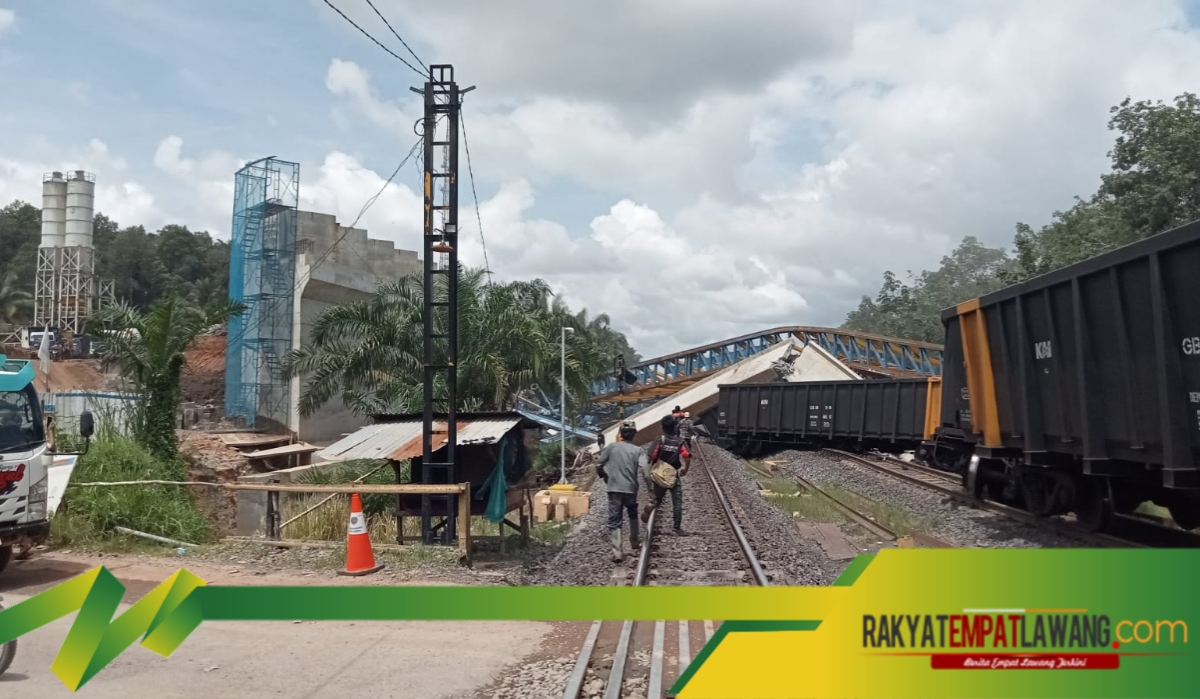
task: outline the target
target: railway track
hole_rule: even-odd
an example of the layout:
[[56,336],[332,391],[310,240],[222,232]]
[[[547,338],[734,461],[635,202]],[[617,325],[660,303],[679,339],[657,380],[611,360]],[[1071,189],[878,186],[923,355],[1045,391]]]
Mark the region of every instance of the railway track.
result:
[[[727,498],[707,460],[698,438],[689,474],[683,478],[684,536],[674,535],[670,494],[652,511],[646,527],[646,535],[632,571],[625,563],[617,565],[609,584],[640,586],[770,585],[771,575],[764,569],[743,528],[737,506]],[[563,699],[577,699],[586,696],[620,699],[635,697],[661,699],[676,677],[685,670],[695,652],[706,643],[720,623],[715,620],[692,621],[618,622],[593,621],[562,695]]]
[[958,476],[884,455],[880,460],[836,449],[822,449],[824,453],[847,460],[912,484],[944,494],[966,505],[991,512],[1063,535],[1075,537],[1100,547],[1111,548],[1200,547],[1200,537],[1184,531],[1171,529],[1136,517],[1116,516],[1118,530],[1131,536],[1124,537],[1102,532],[1092,532],[1062,519],[1040,517],[1024,510],[988,500],[977,499],[964,488]]

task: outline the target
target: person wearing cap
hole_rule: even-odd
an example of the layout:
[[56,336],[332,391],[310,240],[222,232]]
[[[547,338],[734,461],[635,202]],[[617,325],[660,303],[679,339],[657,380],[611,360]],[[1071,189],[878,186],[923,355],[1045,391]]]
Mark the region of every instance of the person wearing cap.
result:
[[620,427],[618,440],[602,449],[598,459],[597,474],[605,482],[608,502],[608,517],[607,524],[612,550],[612,560],[618,563],[623,560],[622,527],[624,517],[628,513],[631,548],[635,551],[641,547],[637,509],[639,471],[649,467],[646,453],[632,441],[636,436],[636,428],[632,422],[625,422]]
[[[661,425],[663,434],[656,443],[647,464],[642,468],[643,476],[653,492],[653,502],[644,507],[641,514],[642,521],[647,522],[652,510],[660,504],[669,490],[671,494],[673,513],[674,533],[679,536],[685,535],[682,526],[683,505],[682,498],[682,479],[686,474],[690,465],[691,455],[685,442],[677,435],[677,425],[675,419],[669,415],[662,418]],[[675,485],[668,489],[660,486],[652,480],[650,473],[653,465],[660,461],[670,464],[676,469]]]
[[683,439],[689,450],[693,449],[694,424],[690,416],[690,412],[684,411],[677,420],[678,436]]

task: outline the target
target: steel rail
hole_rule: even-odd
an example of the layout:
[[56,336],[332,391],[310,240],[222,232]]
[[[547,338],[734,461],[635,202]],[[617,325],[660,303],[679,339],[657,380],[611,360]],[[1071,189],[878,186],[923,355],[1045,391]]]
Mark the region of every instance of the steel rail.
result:
[[696,451],[712,486],[718,498],[721,508],[729,523],[740,548],[750,567],[752,575],[757,585],[766,587],[770,585],[768,579],[757,559],[749,542],[737,521],[732,508],[716,479],[700,446],[700,440],[696,439],[695,443],[697,447]]
[[878,536],[894,541],[898,538],[897,534],[888,528],[872,520],[804,478],[793,476],[794,480],[806,489],[813,492],[835,504],[839,509],[856,523]]
[[[732,506],[717,481],[702,450],[697,448],[703,470],[716,495],[722,511],[729,523],[740,550],[749,565],[752,577],[756,585],[769,586],[769,581],[734,513]],[[631,647],[634,621],[624,621],[622,627],[603,695],[604,699],[619,699],[624,681]],[[598,620],[593,622],[562,695],[563,699],[579,699],[603,622]],[[646,586],[650,569],[651,549],[660,508],[654,507],[648,519],[631,585],[635,587]],[[662,642],[663,621],[656,624],[648,690],[661,687],[664,676]],[[680,654],[684,653],[684,647],[687,643],[686,626],[680,626]]]
[[[1091,532],[1080,527],[1056,520],[1040,517],[1030,512],[999,503],[974,497],[960,487],[926,481],[884,464],[899,462],[895,460],[879,462],[848,452],[828,448],[821,451],[850,460],[858,464],[918,486],[943,493],[965,504],[1063,535],[1076,537],[1112,548],[1154,548],[1150,545],[1100,532]],[[917,466],[914,470],[937,471]],[[946,478],[947,483],[954,482]]]

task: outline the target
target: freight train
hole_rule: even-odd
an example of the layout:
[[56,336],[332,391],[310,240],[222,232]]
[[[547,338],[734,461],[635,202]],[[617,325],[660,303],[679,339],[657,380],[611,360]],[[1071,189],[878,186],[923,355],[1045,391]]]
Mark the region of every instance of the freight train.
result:
[[1166,508],[1183,529],[1200,527],[1200,225],[1198,221],[944,310],[942,317],[945,334],[940,378],[721,385],[715,423],[719,441],[740,454],[770,445],[802,444],[913,453],[919,462],[958,474],[974,496],[1014,504],[1042,516],[1071,513],[1089,530],[1105,529],[1115,513],[1129,513],[1148,500]]

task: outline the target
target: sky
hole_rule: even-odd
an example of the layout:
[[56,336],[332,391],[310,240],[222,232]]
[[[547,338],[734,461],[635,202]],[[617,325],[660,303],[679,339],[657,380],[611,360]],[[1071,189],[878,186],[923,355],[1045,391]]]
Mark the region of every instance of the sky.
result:
[[[460,186],[460,255],[467,265],[489,264],[497,280],[543,278],[574,308],[606,313],[643,356],[655,356],[782,324],[838,326],[862,296],[876,294],[884,272],[933,269],[966,235],[1009,248],[1017,221],[1038,225],[1095,190],[1107,165],[1109,108],[1126,98],[1167,100],[1200,84],[1200,12],[1192,1],[979,0],[971,3],[774,0],[612,0],[602,3],[374,0],[375,5],[424,63],[452,63],[459,85],[477,87],[464,100],[463,115],[482,220],[482,238],[469,186]],[[0,206],[18,198],[40,205],[40,178],[48,171],[83,168],[97,175],[96,209],[123,225],[181,224],[229,238],[234,174],[244,162],[272,155],[300,163],[301,209],[334,214],[347,225],[410,151],[421,110],[418,75],[360,33],[322,0],[207,0],[195,4],[154,0],[0,0]],[[420,249],[420,171],[411,163],[363,217],[360,227],[405,249]],[[412,62],[409,53],[364,0],[329,0],[380,42]]]

